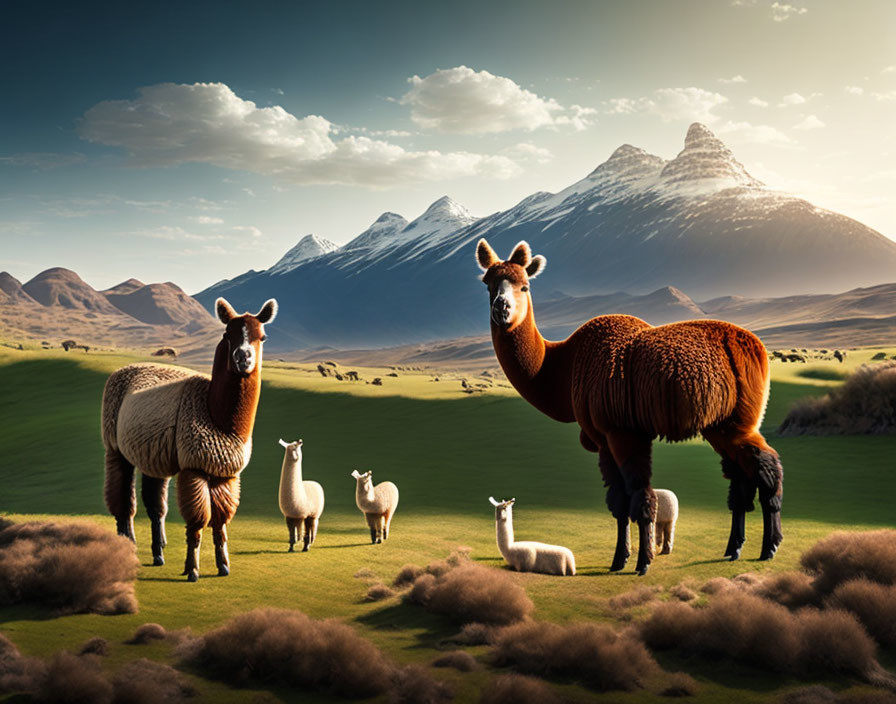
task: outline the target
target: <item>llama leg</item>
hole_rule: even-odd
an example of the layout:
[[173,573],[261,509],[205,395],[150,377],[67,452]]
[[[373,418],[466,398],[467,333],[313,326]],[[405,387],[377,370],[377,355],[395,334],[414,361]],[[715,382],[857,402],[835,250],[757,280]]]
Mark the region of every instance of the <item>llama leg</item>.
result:
[[136,491],[134,466],[124,458],[122,454],[116,450],[106,448],[105,457],[105,477],[104,494],[105,502],[111,514],[116,520],[117,533],[135,542],[134,525],[133,521],[136,511]]
[[314,524],[315,518],[309,516],[303,520],[304,534],[303,551],[307,552],[313,540]]
[[365,515],[370,531],[371,542],[375,544],[378,542],[377,537],[378,515],[371,513],[365,513]]
[[623,569],[630,555],[629,505],[630,501],[625,491],[625,484],[621,473],[609,449],[605,447],[599,451],[599,467],[607,490],[606,495],[606,503],[611,513],[617,521],[617,538],[615,554],[609,571],[618,571]]
[[215,478],[209,478],[209,486],[211,505],[211,516],[210,521],[213,531],[216,564],[219,576],[226,576],[230,574],[229,557],[227,546],[227,526],[235,514],[239,504],[240,494],[240,477],[238,476],[223,479]]
[[383,540],[386,540],[388,538],[392,517],[393,513],[386,512],[383,518]]
[[150,477],[144,474],[141,481],[141,494],[146,510],[151,522],[153,565],[160,566],[165,564],[163,551],[167,544],[165,528],[165,520],[168,510],[168,493],[169,479]]
[[639,547],[636,573],[641,576],[645,574],[654,557],[655,527],[657,504],[656,495],[650,486],[651,470],[651,452],[652,438],[634,433],[615,433],[607,436],[608,444],[625,483],[625,491],[629,499],[629,517],[639,525]]
[[754,510],[754,499],[756,491],[755,482],[748,477],[737,463],[727,457],[723,457],[722,462],[723,473],[730,481],[728,499],[728,506],[732,513],[732,521],[729,539],[725,554],[732,561],[739,559],[745,540],[745,514]]
[[319,524],[319,517],[314,517],[311,521],[311,535],[310,544],[314,544],[318,530]]
[[745,481],[749,482],[751,500],[758,487],[760,505],[763,512],[763,539],[759,560],[767,560],[773,558],[783,538],[780,515],[782,496],[783,470],[778,455],[775,450],[768,445],[760,434],[754,431],[736,442],[734,455],[745,476]]
[[663,546],[661,554],[669,554],[672,552],[674,541],[675,522],[668,522],[665,533]]
[[188,576],[188,581],[195,582],[199,577],[199,557],[202,531],[209,523],[212,513],[208,479],[203,473],[190,470],[181,470],[177,479],[178,506],[181,514],[186,524],[186,536],[187,550],[184,570],[182,574]]
[[286,524],[288,528],[289,536],[289,552],[294,552],[294,547],[297,540],[297,536],[298,530],[295,518],[286,517]]

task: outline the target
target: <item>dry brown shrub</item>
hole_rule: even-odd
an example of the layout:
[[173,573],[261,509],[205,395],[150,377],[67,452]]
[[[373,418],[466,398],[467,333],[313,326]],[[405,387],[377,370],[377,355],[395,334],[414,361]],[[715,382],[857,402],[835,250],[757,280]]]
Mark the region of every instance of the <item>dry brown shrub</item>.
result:
[[407,564],[402,567],[393,581],[393,586],[399,588],[413,583],[424,571],[421,567],[411,564]]
[[47,664],[44,676],[38,681],[34,698],[43,704],[111,704],[114,697],[113,686],[102,674],[97,658],[89,656],[80,657],[64,651],[55,654]]
[[640,626],[642,636],[647,645],[657,650],[674,649],[690,654],[712,657],[726,655],[741,662],[749,662],[766,669],[797,675],[834,670],[865,677],[877,666],[874,644],[854,617],[842,611],[804,609],[793,613],[785,607],[747,593],[727,592],[715,597],[705,608],[697,608],[680,603],[671,602],[658,606]]
[[469,672],[479,669],[479,664],[473,656],[466,652],[461,650],[456,650],[443,654],[431,662],[433,667],[448,667],[456,669],[463,672]]
[[423,667],[416,665],[409,665],[397,671],[393,677],[394,682],[389,694],[389,704],[439,704],[453,699],[453,692],[449,686],[430,677]]
[[609,606],[615,610],[622,610],[636,607],[657,599],[658,594],[663,588],[657,585],[651,586],[641,585],[632,590],[613,597],[609,599]]
[[166,638],[168,634],[167,630],[159,624],[153,623],[145,623],[138,627],[132,637],[124,643],[133,645],[149,643],[154,640],[162,640]]
[[108,642],[105,638],[99,637],[93,637],[84,643],[79,652],[80,655],[90,654],[100,656],[104,656],[108,655]]
[[30,691],[35,689],[39,680],[44,676],[46,667],[42,660],[22,656],[16,645],[0,632],[0,693]]
[[380,601],[392,597],[395,593],[391,588],[384,584],[380,583],[370,586],[365,595],[365,601]]
[[692,589],[686,585],[682,584],[678,584],[669,589],[669,594],[680,601],[687,602],[692,601],[698,598],[698,594]]
[[887,586],[864,579],[857,579],[841,584],[834,590],[829,603],[852,613],[860,620],[870,634],[879,644],[889,647],[896,646],[896,585]]
[[289,686],[309,687],[348,697],[370,697],[389,690],[394,667],[374,645],[356,634],[352,628],[335,620],[315,620],[298,611],[268,608],[262,608],[232,617],[222,626],[190,642],[184,643],[179,650],[183,659],[221,678],[239,683],[251,681],[280,683]]
[[789,692],[780,698],[781,704],[838,704],[838,697],[833,691],[826,687],[821,685],[810,685]]
[[884,529],[864,532],[836,532],[818,542],[801,556],[801,566],[815,578],[813,585],[815,589],[824,594],[830,593],[841,583],[860,578],[888,585],[896,584],[896,530]]
[[181,673],[170,666],[141,658],[122,667],[112,680],[115,704],[174,704],[196,696],[197,692],[194,687],[185,681]]
[[15,524],[5,521],[0,528],[0,606],[27,602],[45,605],[64,613],[80,613],[91,612],[105,614],[134,613],[138,607],[134,589],[139,564],[133,543],[98,526],[84,522],[62,524],[50,522],[31,522]]
[[730,579],[723,577],[714,577],[705,582],[700,588],[701,592],[712,595],[722,593],[739,587],[732,583]]
[[666,683],[660,693],[662,696],[671,697],[679,697],[694,696],[700,688],[696,680],[688,674],[683,672],[673,672],[668,677]]
[[480,700],[480,704],[560,704],[562,700],[547,683],[536,678],[517,674],[506,674],[495,677],[483,691]]
[[376,574],[370,569],[365,567],[358,570],[353,576],[357,579],[376,579]]
[[779,428],[780,434],[791,435],[888,434],[896,432],[896,362],[888,361],[872,365],[864,365],[849,376],[843,384],[822,397],[800,401],[793,405]]
[[753,591],[754,594],[792,609],[820,604],[821,597],[814,587],[810,576],[799,572],[785,572],[768,576],[765,580],[756,585]]
[[511,577],[502,571],[470,563],[462,564],[438,576],[429,573],[419,576],[406,597],[410,602],[422,605],[428,610],[445,615],[459,623],[475,622],[497,624],[507,624],[522,620],[532,613],[534,606],[522,587],[516,584]]
[[482,623],[473,622],[464,625],[460,632],[453,640],[458,643],[465,645],[483,645],[493,643],[496,636],[500,629],[494,626],[487,625]]
[[511,666],[524,673],[529,674],[574,678],[599,691],[618,689],[631,690],[643,686],[644,678],[659,671],[659,667],[642,642],[630,632],[617,633],[606,626],[590,623],[580,623],[564,626],[546,622],[529,621],[504,628],[497,636],[492,651],[494,662],[500,666]]

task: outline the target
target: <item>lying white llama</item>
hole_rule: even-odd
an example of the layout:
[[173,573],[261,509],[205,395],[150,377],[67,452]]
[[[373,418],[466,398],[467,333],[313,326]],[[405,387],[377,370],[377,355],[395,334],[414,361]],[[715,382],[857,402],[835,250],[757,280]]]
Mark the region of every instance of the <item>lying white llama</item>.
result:
[[372,481],[372,470],[361,474],[355,469],[351,475],[356,481],[356,504],[360,511],[364,513],[369,527],[372,543],[381,543],[388,538],[391,522],[399,501],[399,493],[396,485],[390,481],[383,482],[374,487]]
[[559,575],[576,575],[575,560],[572,551],[565,547],[530,541],[515,542],[512,518],[512,507],[516,498],[499,502],[492,497],[488,497],[495,509],[497,545],[501,553],[512,569],[523,572],[538,572]]
[[671,490],[659,489],[654,489],[657,501],[655,540],[657,547],[661,547],[660,554],[670,554],[673,547],[675,526],[679,513],[679,505],[677,497]]
[[324,491],[318,482],[302,479],[302,439],[288,443],[280,439],[279,444],[285,448],[280,480],[279,503],[280,509],[284,516],[289,530],[289,551],[293,553],[295,543],[301,538],[303,542],[303,552],[307,551],[316,538],[319,520],[324,508]]

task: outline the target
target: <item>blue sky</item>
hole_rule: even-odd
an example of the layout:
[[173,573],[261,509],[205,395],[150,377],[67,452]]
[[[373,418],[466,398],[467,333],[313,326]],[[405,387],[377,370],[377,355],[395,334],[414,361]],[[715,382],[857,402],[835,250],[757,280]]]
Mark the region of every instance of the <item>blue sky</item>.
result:
[[389,209],[412,220],[437,198],[447,194],[479,216],[506,208],[535,191],[561,189],[584,176],[625,142],[671,159],[681,148],[688,124],[705,122],[760,180],[856,218],[896,240],[896,3],[744,0],[644,2],[252,3],[56,3],[4,3],[0,35],[0,236],[5,244],[1,267],[24,281],[51,265],[72,268],[100,289],[132,276],[147,282],[173,280],[191,293],[250,268],[267,268],[305,233],[344,243]]

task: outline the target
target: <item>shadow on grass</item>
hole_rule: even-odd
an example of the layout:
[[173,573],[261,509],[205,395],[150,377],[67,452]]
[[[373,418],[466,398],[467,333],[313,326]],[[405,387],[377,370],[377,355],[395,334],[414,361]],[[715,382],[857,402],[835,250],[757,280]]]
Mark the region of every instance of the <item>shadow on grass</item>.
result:
[[423,607],[402,602],[403,595],[396,596],[399,601],[372,612],[357,617],[356,621],[373,629],[385,631],[414,631],[415,649],[429,649],[440,650],[446,648],[446,643],[459,632],[460,626],[445,617],[426,611]]

